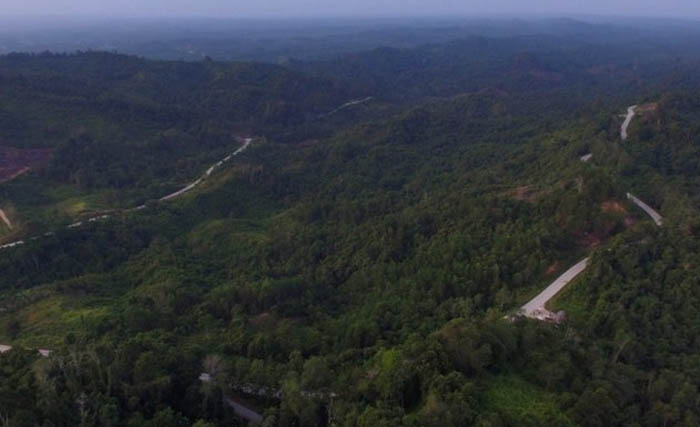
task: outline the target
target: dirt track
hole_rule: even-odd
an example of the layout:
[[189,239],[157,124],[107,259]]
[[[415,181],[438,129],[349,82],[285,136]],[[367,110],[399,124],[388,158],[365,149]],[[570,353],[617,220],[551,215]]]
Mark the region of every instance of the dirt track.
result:
[[11,222],[5,213],[1,208],[0,210],[0,220],[5,223],[5,224],[11,231],[13,228],[13,226]]

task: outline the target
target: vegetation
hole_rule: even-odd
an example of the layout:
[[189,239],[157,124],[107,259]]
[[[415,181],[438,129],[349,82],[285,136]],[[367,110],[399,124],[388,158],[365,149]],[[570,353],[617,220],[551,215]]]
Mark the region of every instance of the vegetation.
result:
[[[370,65],[360,73],[331,76],[327,63],[286,68],[252,64],[155,62],[107,53],[2,56],[0,124],[17,148],[51,147],[51,160],[42,168],[0,185],[1,203],[11,202],[26,225],[16,233],[26,244],[3,250],[0,260],[0,342],[15,348],[0,356],[0,422],[14,426],[172,426],[245,425],[231,401],[261,413],[264,425],[296,426],[595,425],[698,425],[698,294],[700,259],[696,153],[697,93],[653,95],[659,106],[636,118],[626,143],[619,142],[621,98],[631,91],[629,80],[570,78],[548,85],[533,70],[511,79],[498,74],[474,82],[451,53],[463,44],[423,48],[456,65],[427,61],[429,70],[388,80],[394,66],[373,66],[380,58],[392,63],[396,56],[382,50],[366,53]],[[507,316],[586,252],[593,256],[590,269],[553,303],[572,314],[561,326]],[[234,136],[256,135],[251,147],[182,198],[136,211],[120,210],[159,196],[196,176],[236,146]],[[112,210],[110,218],[31,240],[32,233],[96,210]],[[668,222],[658,230],[624,195],[631,190],[661,210]],[[378,92],[378,99],[319,120],[326,113],[369,90]],[[637,72],[654,82],[643,90],[654,93],[658,76],[672,72],[649,60]],[[524,47],[492,48],[495,68],[512,66],[498,62]],[[412,85],[433,88],[396,98],[382,95]],[[560,68],[577,69],[572,57],[552,54]],[[53,350],[49,358],[39,357],[38,348]],[[336,60],[352,65],[354,55]]]

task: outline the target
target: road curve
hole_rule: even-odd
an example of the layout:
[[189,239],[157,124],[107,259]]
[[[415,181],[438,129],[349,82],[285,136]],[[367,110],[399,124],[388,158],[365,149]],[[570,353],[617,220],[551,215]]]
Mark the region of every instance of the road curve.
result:
[[628,127],[635,114],[635,110],[637,106],[638,105],[633,105],[629,107],[628,106],[627,114],[623,123],[621,126],[621,138],[624,142],[627,139],[628,135]]
[[585,258],[565,272],[539,294],[521,308],[521,313],[529,317],[537,310],[544,309],[546,303],[565,287],[570,282],[588,267],[589,258]]
[[658,227],[663,226],[663,218],[658,212],[642,201],[630,193],[627,193],[627,197],[634,203],[646,212],[654,221]]
[[[212,174],[214,170],[221,166],[232,158],[248,148],[253,138],[245,138],[243,145],[221,160],[210,166],[200,178],[181,189],[175,192],[163,197],[157,200],[162,202],[174,199],[192,190]],[[0,245],[0,250],[7,249],[25,244],[25,240],[20,240]],[[102,215],[95,217],[89,218],[87,222],[94,222],[107,219],[112,215]],[[145,209],[147,205],[141,205],[136,207],[122,210],[124,212],[130,212]],[[67,229],[82,227],[85,222],[79,221],[66,226]],[[36,240],[44,237],[53,235],[55,232],[49,232],[39,236],[30,237],[31,240]],[[4,212],[0,211],[0,220],[4,221]]]
[[179,190],[175,192],[165,196],[159,199],[159,201],[165,201],[173,199],[178,197],[194,189],[202,182],[212,174],[215,170],[233,157],[237,155],[244,150],[250,145],[252,138],[245,138],[244,144],[240,147],[234,152],[223,159],[214,164],[209,167],[201,177]]
[[[521,307],[520,313],[528,317],[530,317],[542,319],[541,314],[551,315],[545,308],[546,303],[552,298],[577,276],[587,268],[590,258],[586,258],[569,269],[533,299]],[[659,227],[663,224],[663,219],[661,215],[648,205],[630,193],[627,193],[627,197],[649,215]],[[621,126],[621,140],[626,140],[628,136],[628,127],[635,115],[636,105],[628,107],[625,119]],[[581,157],[581,161],[586,162],[592,157],[592,153]]]

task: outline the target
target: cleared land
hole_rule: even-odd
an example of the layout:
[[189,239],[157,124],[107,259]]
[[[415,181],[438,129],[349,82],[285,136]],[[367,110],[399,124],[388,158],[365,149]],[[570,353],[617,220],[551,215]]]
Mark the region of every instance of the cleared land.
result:
[[51,149],[22,149],[0,145],[0,182],[8,181],[32,169],[35,169],[45,164],[48,160],[51,153]]

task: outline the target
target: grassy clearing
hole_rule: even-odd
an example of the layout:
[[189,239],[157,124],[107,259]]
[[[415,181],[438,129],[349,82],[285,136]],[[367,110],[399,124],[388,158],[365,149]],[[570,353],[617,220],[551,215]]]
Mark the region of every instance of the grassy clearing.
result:
[[[52,296],[33,303],[10,316],[5,316],[0,322],[0,342],[4,344],[18,345],[30,348],[55,348],[62,345],[65,337],[71,331],[79,336],[83,330],[107,316],[109,311],[108,307],[103,305],[88,304],[84,302],[68,301],[64,298],[57,296]],[[13,338],[8,335],[10,319],[16,319],[20,326],[19,334]]]
[[[516,376],[501,376],[492,378],[484,394],[484,404],[487,409],[503,413],[512,421],[524,425],[540,426],[544,425],[553,426],[574,426],[573,422],[561,411],[558,395],[544,391]],[[516,424],[506,423],[512,425]]]
[[562,310],[566,312],[569,319],[578,323],[587,317],[586,290],[586,281],[578,277],[568,285],[559,293],[549,301],[546,308],[554,312]]

